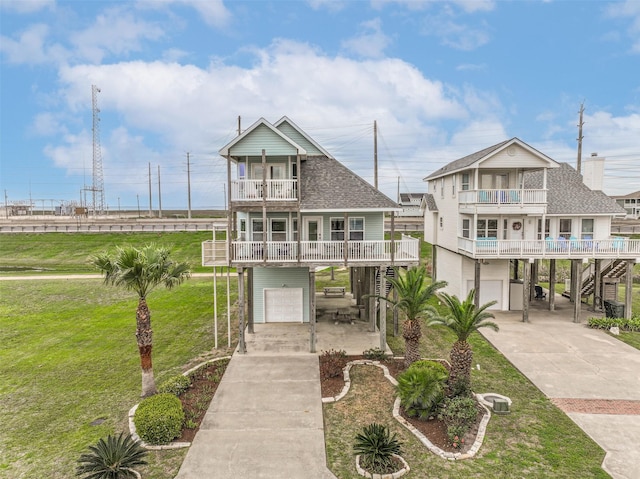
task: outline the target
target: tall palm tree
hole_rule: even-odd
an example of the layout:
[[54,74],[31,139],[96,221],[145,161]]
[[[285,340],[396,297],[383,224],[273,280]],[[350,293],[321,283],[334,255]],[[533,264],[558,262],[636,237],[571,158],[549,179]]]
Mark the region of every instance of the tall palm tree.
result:
[[438,290],[446,286],[447,282],[437,281],[427,285],[428,274],[424,265],[404,270],[395,269],[395,276],[386,278],[397,291],[397,300],[390,299],[384,296],[378,296],[378,298],[388,302],[395,308],[403,312],[406,318],[403,323],[402,334],[405,341],[405,368],[420,359],[419,342],[422,335],[421,326],[421,318],[425,316],[432,318],[438,317],[435,308],[428,303]]
[[136,311],[136,337],[140,356],[142,372],[142,397],[147,397],[156,393],[156,387],[153,374],[152,363],[152,340],[151,315],[146,300],[148,294],[158,286],[163,286],[170,289],[186,280],[191,274],[188,263],[171,261],[169,249],[152,243],[139,248],[131,246],[117,247],[115,253],[103,252],[96,255],[91,259],[92,264],[104,274],[105,284],[116,286],[137,293],[139,301]]
[[486,309],[497,303],[495,300],[476,308],[474,300],[476,290],[472,289],[465,300],[461,302],[456,296],[443,293],[439,295],[449,310],[446,316],[434,318],[428,325],[441,325],[447,327],[456,335],[457,339],[454,343],[450,352],[451,368],[448,382],[450,390],[457,387],[461,384],[470,386],[470,376],[473,360],[473,351],[467,340],[472,333],[483,327],[487,327],[495,331],[499,330],[498,324],[488,320],[495,316]]

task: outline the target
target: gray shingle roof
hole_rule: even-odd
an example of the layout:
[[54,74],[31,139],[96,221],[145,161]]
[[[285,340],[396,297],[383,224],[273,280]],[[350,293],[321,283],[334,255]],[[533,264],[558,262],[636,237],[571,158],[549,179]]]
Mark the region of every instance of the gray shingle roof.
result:
[[615,199],[631,199],[640,198],[640,189],[639,191],[633,192],[626,195],[612,195],[611,197]]
[[419,200],[423,200],[422,199],[425,193],[421,192],[422,193],[400,193],[400,201],[404,203],[405,202],[409,202],[413,199]]
[[438,211],[438,208],[434,197],[433,194],[427,193],[424,197],[426,204],[427,209],[430,211]]
[[376,189],[370,184],[347,168],[335,159],[326,157],[309,156],[306,160],[301,162],[301,172],[299,176],[301,180],[301,210],[318,210],[322,209],[337,210],[364,209],[391,210],[400,208],[398,204]]
[[[553,215],[558,214],[625,214],[625,210],[612,199],[600,191],[591,190],[583,183],[582,176],[572,167],[566,163],[560,163],[560,168],[548,169],[547,186],[548,190],[547,195],[547,214]],[[541,189],[543,182],[543,171],[525,172],[524,179],[524,188]]]
[[472,164],[512,141],[514,139],[510,139],[476,152],[454,161],[437,170],[425,178],[425,180],[441,176],[450,172],[462,169],[472,165]]

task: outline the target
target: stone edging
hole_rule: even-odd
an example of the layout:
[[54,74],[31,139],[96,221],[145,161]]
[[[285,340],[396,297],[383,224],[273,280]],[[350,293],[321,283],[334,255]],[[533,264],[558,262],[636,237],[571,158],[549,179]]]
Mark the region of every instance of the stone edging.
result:
[[356,455],[356,468],[359,475],[367,478],[374,479],[397,479],[403,476],[409,472],[410,468],[408,464],[405,459],[401,456],[396,454],[392,454],[393,457],[399,460],[403,463],[403,468],[393,473],[389,474],[381,474],[371,473],[363,469],[360,465],[360,455]]
[[[486,428],[491,416],[490,410],[485,406],[482,396],[478,394],[474,394],[481,406],[486,410],[478,429],[476,439],[470,449],[464,453],[454,453],[445,451],[436,446],[432,443],[419,431],[403,418],[399,411],[400,407],[400,398],[396,398],[393,409],[393,415],[395,419],[408,429],[433,453],[445,459],[452,460],[458,460],[471,458],[477,453],[482,444],[486,432]],[[385,377],[396,387],[398,383],[390,374],[388,368],[379,361],[367,360],[356,360],[348,362],[343,371],[345,385],[340,393],[336,396],[332,397],[322,398],[323,403],[328,403],[335,402],[343,398],[348,392],[351,384],[349,372],[353,365],[371,365],[379,367],[383,370]]]
[[[133,419],[139,404],[137,404],[131,408],[128,413],[128,421],[130,433],[133,439],[139,442],[141,446],[149,450],[166,450],[183,448],[191,446],[191,442],[173,442],[163,445],[154,445],[148,444],[141,439],[137,433]],[[216,358],[203,362],[184,372],[182,375],[187,376],[206,365],[212,363],[222,360],[231,358],[231,356],[226,356],[222,357]]]

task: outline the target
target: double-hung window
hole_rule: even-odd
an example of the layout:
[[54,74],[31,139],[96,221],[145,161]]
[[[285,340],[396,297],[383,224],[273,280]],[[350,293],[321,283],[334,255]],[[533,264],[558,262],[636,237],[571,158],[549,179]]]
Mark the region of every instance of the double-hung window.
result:
[[593,239],[594,227],[594,219],[590,218],[583,218],[581,226],[581,239]]
[[349,240],[354,241],[360,241],[364,240],[364,218],[360,217],[349,218]]
[[286,228],[286,219],[280,219],[272,218],[270,226],[271,226],[271,241],[286,241],[287,237]]
[[477,224],[477,238],[491,238],[498,239],[498,219],[478,219]]
[[345,237],[345,225],[344,218],[331,218],[330,223],[330,235],[331,241],[343,241]]
[[570,239],[570,238],[572,234],[572,220],[569,218],[561,218],[559,221],[559,237],[565,238],[566,239]]
[[465,238],[470,238],[470,219],[462,219],[462,237]]
[[252,235],[251,237],[252,241],[263,241],[264,237],[264,225],[262,220],[260,219],[253,219],[252,222]]

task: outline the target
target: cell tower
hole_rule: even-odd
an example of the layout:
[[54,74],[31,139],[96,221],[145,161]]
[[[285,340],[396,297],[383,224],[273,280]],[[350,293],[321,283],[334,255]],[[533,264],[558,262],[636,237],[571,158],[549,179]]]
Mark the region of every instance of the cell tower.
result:
[[105,199],[102,161],[100,139],[100,120],[99,115],[100,111],[98,107],[97,96],[101,91],[96,85],[92,85],[92,89],[93,133],[93,181],[91,190],[93,194],[93,208],[94,214],[103,214],[105,206]]

